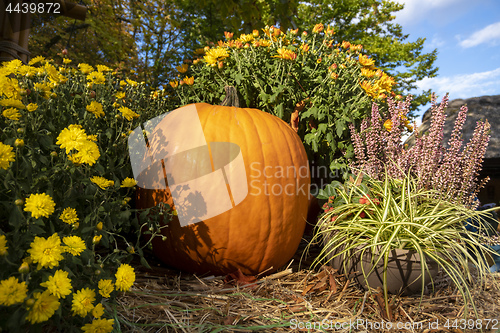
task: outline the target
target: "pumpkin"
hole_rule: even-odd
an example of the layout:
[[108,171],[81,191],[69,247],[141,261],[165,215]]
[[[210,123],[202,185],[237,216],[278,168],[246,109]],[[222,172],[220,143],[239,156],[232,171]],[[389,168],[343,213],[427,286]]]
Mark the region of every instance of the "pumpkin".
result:
[[[154,237],[152,241],[154,254],[168,265],[189,273],[224,275],[240,269],[242,273],[254,275],[264,271],[272,272],[287,264],[296,252],[305,229],[309,200],[310,177],[307,156],[301,140],[293,129],[279,118],[256,109],[209,105],[204,103],[186,105],[176,110],[178,115],[185,115],[194,110],[199,119],[199,126],[193,121],[193,134],[200,125],[208,146],[214,155],[214,143],[228,144],[240,148],[242,169],[237,189],[229,174],[224,175],[227,187],[222,189],[233,195],[229,209],[207,218],[187,224],[180,220],[181,203],[174,200],[177,189],[173,190],[171,182],[175,177],[167,178],[167,189],[159,189],[138,187],[136,193],[136,207],[140,209],[155,206],[162,202],[168,204],[179,213],[161,231],[163,237]],[[166,147],[171,151],[178,151],[177,143],[183,141],[159,135],[162,125],[161,121],[148,136],[149,146],[152,156]],[[177,164],[182,170],[176,177],[176,182],[190,179],[182,172],[204,167],[194,165],[202,160],[200,150],[192,149],[182,156],[182,163]],[[212,156],[210,166],[213,173],[224,166]],[[234,150],[223,164],[236,160]],[[219,197],[205,196],[205,201],[214,203]],[[190,139],[191,133],[184,133],[185,141]],[[248,192],[238,193],[239,189],[245,187]],[[200,207],[201,215],[209,209]],[[143,174],[136,178],[140,185]],[[218,186],[214,181],[213,188]]]

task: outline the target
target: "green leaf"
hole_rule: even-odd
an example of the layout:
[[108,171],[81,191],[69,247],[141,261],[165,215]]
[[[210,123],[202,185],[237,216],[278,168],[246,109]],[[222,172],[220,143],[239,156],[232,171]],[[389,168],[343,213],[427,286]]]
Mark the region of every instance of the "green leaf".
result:
[[316,118],[319,110],[317,107],[313,106],[314,107],[309,108],[306,110],[300,113],[300,119],[306,119],[312,116]]
[[338,138],[342,137],[342,135],[345,129],[345,122],[341,119],[336,119],[335,123],[336,129],[336,133]]
[[327,129],[327,127],[328,127],[326,123],[320,123],[318,126],[318,131],[321,133],[325,133]]
[[234,78],[236,82],[237,85],[240,85],[242,80],[243,80],[243,75],[240,73],[236,73],[234,76]]

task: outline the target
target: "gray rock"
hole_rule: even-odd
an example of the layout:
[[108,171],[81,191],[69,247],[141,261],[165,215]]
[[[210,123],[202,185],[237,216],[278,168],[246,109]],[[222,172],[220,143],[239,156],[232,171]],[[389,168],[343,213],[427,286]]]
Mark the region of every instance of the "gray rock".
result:
[[[457,99],[450,101],[445,111],[447,116],[444,128],[444,133],[443,144],[446,148],[454,126],[459,110],[465,104],[468,108],[467,118],[463,128],[463,147],[467,144],[473,134],[477,121],[481,121],[488,120],[491,126],[491,135],[488,147],[485,156],[485,162],[489,159],[495,159],[500,158],[500,95],[484,96],[465,99]],[[419,129],[419,133],[424,133],[430,128],[431,109],[429,108],[424,114],[422,118],[422,123]],[[414,144],[415,140],[413,135],[407,139],[406,143],[410,145]]]

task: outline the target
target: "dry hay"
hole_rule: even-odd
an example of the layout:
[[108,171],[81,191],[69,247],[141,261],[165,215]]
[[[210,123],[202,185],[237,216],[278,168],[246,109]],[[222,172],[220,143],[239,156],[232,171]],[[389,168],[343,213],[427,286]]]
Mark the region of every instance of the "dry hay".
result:
[[[476,305],[477,315],[470,309],[466,314],[463,300],[446,277],[440,276],[435,282],[435,291],[421,299],[420,295],[403,297],[392,296],[388,318],[383,299],[383,293],[379,290],[365,291],[359,287],[347,276],[339,274],[334,268],[324,266],[317,270],[301,269],[297,263],[279,272],[256,280],[232,280],[225,277],[200,277],[160,267],[150,270],[138,266],[136,283],[130,292],[120,295],[116,301],[116,318],[122,332],[287,332],[311,327],[310,332],[442,332],[479,332],[478,323],[464,320],[480,319],[483,326],[490,326],[482,332],[500,332],[500,289],[496,283],[500,281],[500,275],[496,273],[489,276],[485,288],[470,287]],[[397,329],[398,325],[407,325],[405,329]]]

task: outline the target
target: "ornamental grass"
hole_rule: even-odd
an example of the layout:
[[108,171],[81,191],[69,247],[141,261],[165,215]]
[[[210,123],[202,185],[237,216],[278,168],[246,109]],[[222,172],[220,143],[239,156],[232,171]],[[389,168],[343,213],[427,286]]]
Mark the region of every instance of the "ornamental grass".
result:
[[[434,291],[434,283],[431,272],[431,265],[437,265],[450,280],[464,301],[465,309],[474,304],[469,288],[470,282],[473,278],[478,286],[484,285],[485,277],[490,274],[488,257],[496,254],[485,245],[487,239],[483,235],[488,227],[482,222],[493,209],[482,211],[473,210],[463,205],[440,199],[438,190],[419,188],[417,179],[408,173],[403,179],[390,177],[386,171],[382,180],[365,177],[360,173],[343,184],[336,182],[321,192],[330,199],[322,215],[311,243],[322,243],[323,247],[313,266],[321,265],[326,262],[339,262],[339,267],[333,266],[347,274],[352,273],[357,258],[367,259],[369,270],[362,264],[359,281],[367,281],[370,274],[380,274],[386,309],[389,305],[388,267],[392,251],[397,249],[407,250],[415,254],[420,261],[418,276],[424,277],[416,287],[414,279],[406,282],[415,289],[420,289],[422,297],[427,285]],[[466,228],[470,225],[477,226],[478,232],[471,232]],[[474,267],[475,277],[471,273],[471,267]]]

